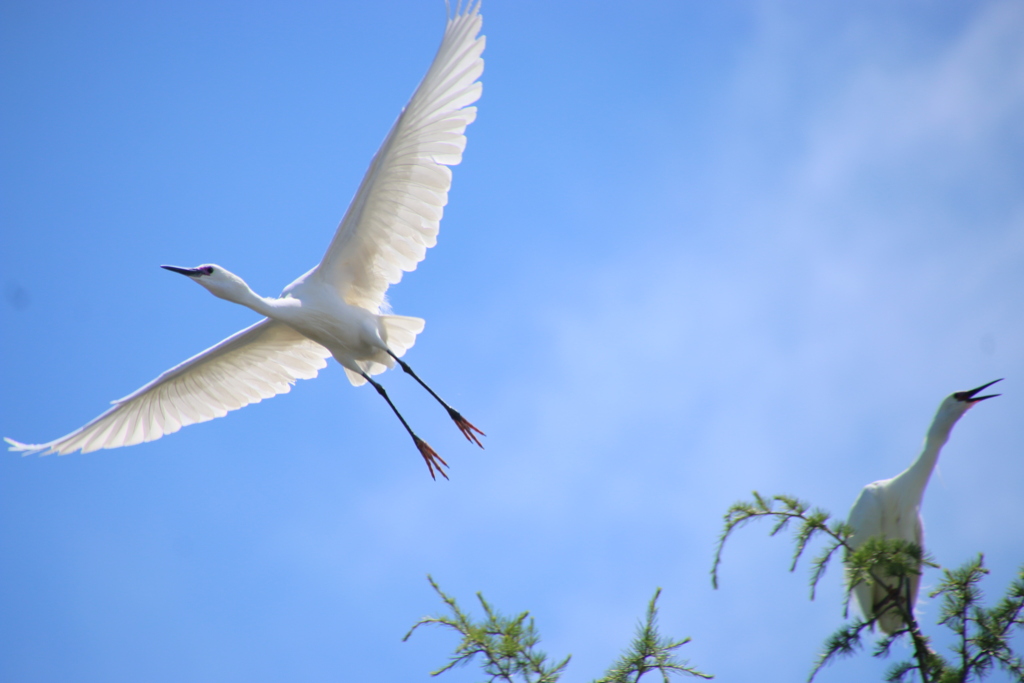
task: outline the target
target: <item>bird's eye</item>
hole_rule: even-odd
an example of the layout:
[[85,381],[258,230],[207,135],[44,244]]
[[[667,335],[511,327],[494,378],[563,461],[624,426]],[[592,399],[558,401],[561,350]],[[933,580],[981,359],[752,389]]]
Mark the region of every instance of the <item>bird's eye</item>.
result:
[[214,272],[214,268],[211,266],[205,266],[199,269],[202,273],[206,275],[210,275]]

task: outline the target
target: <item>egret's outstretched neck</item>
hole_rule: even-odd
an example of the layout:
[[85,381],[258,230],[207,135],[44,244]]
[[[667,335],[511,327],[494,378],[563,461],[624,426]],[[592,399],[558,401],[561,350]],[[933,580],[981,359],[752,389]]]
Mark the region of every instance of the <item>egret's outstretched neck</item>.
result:
[[275,300],[265,298],[258,295],[239,277],[225,272],[225,276],[229,277],[228,283],[210,283],[207,287],[215,296],[247,307],[259,313],[269,317],[273,317]]
[[952,429],[964,412],[952,412],[940,410],[930,426],[926,438],[926,444],[931,442],[937,444],[937,448],[941,448],[949,438]]
[[953,427],[960,415],[945,413],[941,411],[936,416],[926,435],[922,452],[912,465],[903,473],[899,477],[914,495],[913,500],[919,500],[927,484],[937,462],[941,450],[947,441]]
[[242,299],[236,300],[236,303],[239,303],[267,317],[273,317],[274,308],[273,304],[276,300],[264,298],[258,295],[247,287],[246,294]]

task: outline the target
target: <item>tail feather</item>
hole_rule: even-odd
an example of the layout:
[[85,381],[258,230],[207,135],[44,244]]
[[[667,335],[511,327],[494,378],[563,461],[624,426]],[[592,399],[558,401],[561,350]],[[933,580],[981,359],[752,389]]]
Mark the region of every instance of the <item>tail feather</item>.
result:
[[[379,317],[382,338],[389,348],[397,357],[401,357],[415,344],[416,336],[424,329],[425,321],[421,318],[392,315],[384,315]],[[394,360],[389,356],[383,354],[380,359],[362,361],[361,365],[366,373],[371,376],[379,374],[394,366]],[[360,386],[366,383],[365,379],[359,374],[345,367],[345,374],[353,386]]]
[[403,316],[387,315],[380,318],[384,340],[397,357],[401,357],[414,345],[416,337],[424,328],[425,322],[422,318]]

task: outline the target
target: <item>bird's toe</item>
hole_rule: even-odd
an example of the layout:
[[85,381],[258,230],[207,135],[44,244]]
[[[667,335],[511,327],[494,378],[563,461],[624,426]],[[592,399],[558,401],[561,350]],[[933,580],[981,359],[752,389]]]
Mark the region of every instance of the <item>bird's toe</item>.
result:
[[431,477],[436,480],[435,469],[438,474],[439,472],[445,479],[449,479],[442,467],[448,467],[448,464],[424,441],[418,437],[414,436],[414,441],[421,455],[424,459],[428,467]]

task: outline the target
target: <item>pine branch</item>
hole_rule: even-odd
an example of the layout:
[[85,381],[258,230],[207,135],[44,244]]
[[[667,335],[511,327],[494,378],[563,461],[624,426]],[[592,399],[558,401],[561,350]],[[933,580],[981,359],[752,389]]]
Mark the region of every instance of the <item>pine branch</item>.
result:
[[483,656],[482,668],[492,681],[514,683],[517,676],[525,683],[555,683],[569,662],[570,657],[549,666],[546,654],[534,649],[540,639],[528,611],[513,617],[505,617],[493,609],[480,593],[476,594],[487,619],[477,624],[460,608],[454,598],[444,593],[429,574],[428,581],[451,612],[451,616],[424,617],[411,627],[402,640],[407,640],[420,625],[433,624],[453,629],[463,637],[448,664],[430,674],[436,676],[457,666],[467,664],[478,655]]
[[[436,676],[457,666],[467,664],[478,655],[482,657],[481,667],[490,678],[490,683],[501,680],[505,683],[556,683],[568,664],[570,656],[555,664],[548,664],[546,654],[534,649],[539,642],[539,635],[527,611],[510,618],[499,614],[478,592],[477,597],[485,615],[484,621],[476,622],[460,608],[455,599],[442,591],[432,577],[428,576],[431,585],[452,614],[421,618],[402,639],[406,640],[421,626],[429,624],[453,629],[463,638],[446,665],[430,674]],[[664,683],[668,683],[670,675],[683,674],[709,679],[713,677],[688,665],[687,661],[678,659],[675,652],[691,639],[674,640],[660,636],[657,625],[657,601],[661,591],[659,587],[649,603],[645,620],[638,625],[637,634],[630,646],[598,683],[635,683],[645,674],[656,670],[661,673]]]
[[663,682],[668,683],[671,674],[685,674],[711,680],[712,676],[689,666],[687,662],[676,659],[675,652],[683,645],[690,642],[690,638],[674,641],[659,634],[657,626],[657,600],[661,592],[659,587],[649,603],[645,620],[638,625],[636,635],[630,646],[604,676],[594,683],[634,683],[647,673],[656,670],[661,673]]

